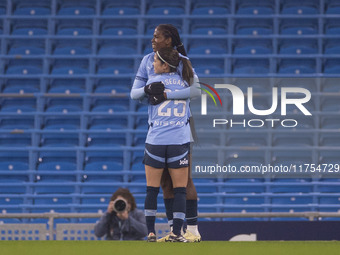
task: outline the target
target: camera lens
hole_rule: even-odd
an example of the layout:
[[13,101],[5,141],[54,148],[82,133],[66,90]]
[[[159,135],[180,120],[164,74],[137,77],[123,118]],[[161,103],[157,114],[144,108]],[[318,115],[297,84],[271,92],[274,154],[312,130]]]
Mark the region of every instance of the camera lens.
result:
[[118,212],[124,211],[126,207],[126,205],[125,201],[121,200],[117,200],[114,205],[115,210]]

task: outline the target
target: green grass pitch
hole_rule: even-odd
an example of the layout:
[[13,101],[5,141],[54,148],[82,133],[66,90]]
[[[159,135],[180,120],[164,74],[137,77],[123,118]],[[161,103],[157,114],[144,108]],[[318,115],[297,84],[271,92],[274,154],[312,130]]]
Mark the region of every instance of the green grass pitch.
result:
[[152,243],[133,241],[41,241],[0,241],[0,255],[79,255],[109,255],[107,254],[118,255],[142,254],[151,255],[155,254],[160,255],[176,255],[180,254],[193,255],[203,254],[208,255],[258,255],[270,254],[273,255],[305,255],[313,255],[340,254],[340,242],[332,241],[303,241],[299,242],[281,241],[234,242],[214,241],[204,241],[200,243]]

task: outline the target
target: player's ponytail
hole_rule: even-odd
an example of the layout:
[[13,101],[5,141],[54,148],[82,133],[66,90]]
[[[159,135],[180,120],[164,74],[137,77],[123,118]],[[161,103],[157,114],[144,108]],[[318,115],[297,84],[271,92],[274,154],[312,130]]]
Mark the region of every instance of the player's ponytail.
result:
[[181,58],[183,64],[182,77],[188,84],[190,86],[192,84],[193,80],[193,75],[194,77],[193,70],[190,60],[186,58]]
[[191,63],[187,58],[181,58],[178,53],[178,51],[170,48],[163,48],[156,52],[157,57],[159,58],[161,62],[166,63],[168,64],[170,68],[170,72],[176,72],[179,65],[182,60],[183,67],[182,72],[182,77],[184,81],[186,81],[189,86],[190,86],[193,80],[193,71]]

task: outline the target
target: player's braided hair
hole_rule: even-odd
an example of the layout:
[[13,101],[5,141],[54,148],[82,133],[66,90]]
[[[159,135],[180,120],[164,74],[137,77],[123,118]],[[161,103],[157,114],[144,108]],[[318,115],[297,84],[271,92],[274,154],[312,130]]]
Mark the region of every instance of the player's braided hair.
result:
[[157,26],[157,30],[161,31],[161,32],[165,38],[171,38],[172,43],[172,47],[178,49],[176,50],[184,56],[187,56],[187,54],[184,46],[179,35],[177,28],[170,24],[161,24]]

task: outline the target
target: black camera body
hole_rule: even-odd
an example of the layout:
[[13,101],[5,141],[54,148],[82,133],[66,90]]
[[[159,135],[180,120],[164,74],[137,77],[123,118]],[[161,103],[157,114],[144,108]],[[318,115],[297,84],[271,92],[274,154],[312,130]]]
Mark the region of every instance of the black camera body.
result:
[[116,213],[125,211],[127,206],[127,201],[124,199],[120,198],[113,201],[113,208]]

